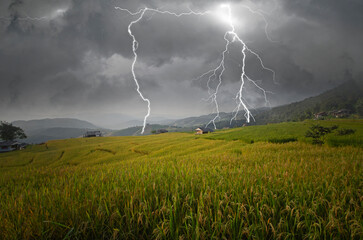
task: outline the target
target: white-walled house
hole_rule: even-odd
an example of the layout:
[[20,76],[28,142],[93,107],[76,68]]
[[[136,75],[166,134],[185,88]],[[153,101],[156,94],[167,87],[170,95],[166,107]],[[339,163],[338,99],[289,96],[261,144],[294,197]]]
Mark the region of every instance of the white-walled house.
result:
[[213,130],[209,128],[205,128],[202,127],[195,129],[196,133],[195,134],[199,135],[208,133],[213,132]]

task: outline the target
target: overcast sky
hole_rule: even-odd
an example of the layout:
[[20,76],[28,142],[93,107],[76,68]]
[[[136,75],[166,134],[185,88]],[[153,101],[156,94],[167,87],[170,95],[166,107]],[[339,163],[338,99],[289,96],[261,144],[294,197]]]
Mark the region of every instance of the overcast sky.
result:
[[[76,117],[97,121],[103,118],[127,115],[133,117],[142,117],[146,112],[146,104],[139,97],[131,74],[132,52],[132,40],[127,31],[128,24],[139,17],[114,8],[119,6],[135,12],[144,6],[177,12],[187,12],[189,8],[195,11],[212,11],[209,15],[176,17],[169,15],[146,13],[143,20],[134,25],[132,30],[139,42],[139,58],[135,68],[141,90],[151,101],[152,117],[177,118],[212,113],[213,105],[201,99],[208,97],[206,79],[192,80],[218,65],[225,45],[224,34],[230,28],[217,13],[224,2],[201,0],[194,1],[130,0],[113,1],[109,0],[17,0],[11,1],[1,0],[0,8],[0,120],[32,119],[50,117]],[[361,0],[256,0],[252,1],[230,1],[236,31],[249,47],[260,55],[266,67],[273,69],[276,73],[276,84],[270,72],[262,69],[256,58],[248,55],[246,70],[263,88],[274,93],[267,96],[272,106],[285,104],[318,94],[351,78],[362,80],[363,52],[363,4]],[[221,111],[231,111],[236,107],[234,98],[239,88],[242,56],[238,45],[231,45],[226,60],[226,70],[218,97]],[[248,84],[244,96],[252,108],[265,106],[262,93]],[[257,14],[249,11],[246,6],[261,13]],[[266,37],[264,17],[268,23]]]

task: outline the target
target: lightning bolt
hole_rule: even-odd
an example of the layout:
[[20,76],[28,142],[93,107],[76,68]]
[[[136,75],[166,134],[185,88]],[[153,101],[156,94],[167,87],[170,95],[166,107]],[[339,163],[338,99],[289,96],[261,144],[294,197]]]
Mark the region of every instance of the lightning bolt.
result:
[[[241,45],[242,60],[240,80],[241,82],[239,90],[235,97],[236,103],[237,105],[233,112],[234,114],[230,121],[232,121],[236,119],[241,108],[245,112],[244,116],[249,123],[251,118],[254,119],[248,107],[248,105],[243,95],[245,80],[250,82],[263,93],[267,105],[269,105],[266,94],[271,92],[266,91],[254,80],[247,75],[246,70],[246,61],[247,53],[254,55],[258,60],[262,68],[263,69],[272,73],[273,82],[276,83],[275,78],[275,72],[270,68],[266,67],[261,58],[255,51],[251,50],[241,38],[237,35],[232,19],[231,8],[229,4],[224,4],[222,7],[228,11],[228,20],[227,20],[230,30],[226,31],[224,35],[224,39],[226,43],[219,63],[216,68],[210,70],[204,73],[194,80],[208,77],[207,85],[209,97],[203,100],[212,102],[215,107],[213,112],[217,115],[207,123],[206,127],[213,123],[214,128],[216,129],[215,121],[220,118],[219,105],[217,99],[219,89],[222,83],[223,75],[225,71],[225,60],[229,47],[233,42]],[[135,12],[131,12],[130,10],[118,7],[114,8],[118,10],[124,11],[133,16],[138,16],[135,20],[131,21],[128,27],[128,32],[132,40],[132,48],[134,57],[131,68],[132,76],[137,88],[136,89],[143,101],[147,103],[148,111],[144,118],[142,133],[143,134],[145,129],[146,123],[151,111],[150,105],[150,100],[144,96],[140,89],[139,82],[135,73],[135,67],[138,57],[137,51],[139,43],[132,31],[132,26],[135,24],[140,22],[148,11],[153,13],[166,14],[178,17],[193,15],[202,15],[214,13],[210,11],[202,12],[196,12],[189,9],[189,12],[178,13],[145,7]],[[268,23],[263,13],[258,10],[253,10],[247,6],[242,6],[244,7],[254,14],[261,15],[265,23],[265,33],[268,40],[274,42],[268,34]],[[210,86],[211,82],[217,79],[219,81],[214,90]]]
[[131,22],[128,26],[128,32],[131,37],[133,41],[132,45],[132,49],[134,57],[131,68],[132,76],[133,74],[133,79],[136,85],[136,89],[139,95],[143,101],[147,103],[147,107],[148,107],[147,113],[144,117],[143,125],[142,129],[141,134],[143,134],[145,130],[147,119],[150,115],[151,111],[151,103],[149,99],[145,97],[143,93],[140,91],[140,87],[139,82],[135,73],[135,67],[138,57],[137,51],[139,44],[139,42],[137,41],[135,36],[132,31],[132,26],[142,20],[144,16],[147,11],[154,13],[165,14],[171,15],[180,18],[178,17],[193,15],[204,15],[210,13],[208,12],[196,12],[189,9],[191,11],[187,12],[177,13],[173,12],[156,9],[148,8],[147,7],[143,8],[136,12],[131,12],[130,10],[118,7],[115,7],[115,9],[123,11],[127,11],[126,12],[133,16],[137,16],[138,14],[138,18],[132,21]]
[[[230,121],[230,123],[237,118],[237,116],[241,108],[243,109],[245,113],[244,115],[248,124],[252,118],[254,121],[254,118],[249,109],[246,102],[245,98],[243,97],[243,93],[245,81],[249,81],[263,93],[266,103],[269,107],[270,105],[266,94],[271,92],[266,91],[260,86],[251,78],[247,75],[246,70],[246,61],[247,53],[254,55],[258,60],[262,68],[272,73],[273,82],[276,83],[275,78],[276,73],[272,69],[265,66],[263,62],[261,57],[254,51],[249,48],[244,41],[240,38],[236,32],[235,27],[233,23],[232,18],[231,8],[229,4],[223,4],[222,7],[226,9],[228,13],[227,20],[230,30],[225,33],[224,37],[226,44],[224,51],[222,53],[222,57],[217,67],[204,73],[196,79],[200,79],[208,76],[207,84],[209,96],[206,100],[210,100],[215,106],[214,112],[216,112],[215,117],[209,121],[206,125],[207,128],[212,123],[215,129],[216,129],[215,121],[220,118],[219,109],[217,98],[218,91],[222,82],[223,74],[225,70],[225,57],[229,47],[231,43],[237,43],[241,45],[242,60],[240,80],[241,82],[240,86],[235,98],[237,106],[233,111],[234,114]],[[253,13],[263,16],[265,24],[265,33],[268,39],[272,41],[267,32],[268,23],[266,19],[262,13],[258,11],[255,11],[248,7],[243,6]],[[210,88],[210,82],[218,78],[218,84],[214,91]],[[229,40],[230,37],[233,40]],[[217,76],[217,71],[219,73]]]
[[11,21],[15,20],[22,21],[39,21],[46,20],[49,18],[47,17],[31,17],[27,16],[25,17],[15,17],[17,18],[11,17],[13,18],[5,17],[0,17],[0,20],[7,21]]
[[[269,24],[267,20],[265,15],[267,14],[267,13],[263,11],[258,9],[256,10],[254,10],[248,6],[244,5],[241,7],[245,8],[252,13],[255,14],[259,15],[263,20],[265,24],[264,31],[265,31],[265,35],[270,42],[274,42],[275,43],[279,41],[277,41],[272,39],[269,34],[268,31]],[[274,70],[270,69],[268,69],[272,71]]]
[[58,9],[49,14],[44,16],[38,17],[32,17],[25,13],[26,14],[22,14],[23,16],[24,17],[20,17],[18,14],[18,13],[13,15],[10,17],[0,17],[0,20],[5,21],[45,21],[49,21],[58,17],[62,16],[67,10],[68,9]]
[[[217,96],[219,88],[222,83],[222,76],[225,70],[225,58],[230,42],[228,38],[228,32],[226,32],[224,36],[226,43],[224,51],[222,53],[222,59],[219,64],[216,68],[207,72],[208,75],[208,73],[212,73],[209,77],[207,82],[208,92],[211,96],[206,100],[211,100],[215,105],[216,116],[207,123],[206,127],[210,124],[212,123],[215,129],[216,129],[215,121],[220,117],[219,110],[219,106],[217,100]],[[210,82],[213,78],[217,78],[217,73],[219,70],[218,79],[218,84],[214,92],[212,93],[211,94]]]

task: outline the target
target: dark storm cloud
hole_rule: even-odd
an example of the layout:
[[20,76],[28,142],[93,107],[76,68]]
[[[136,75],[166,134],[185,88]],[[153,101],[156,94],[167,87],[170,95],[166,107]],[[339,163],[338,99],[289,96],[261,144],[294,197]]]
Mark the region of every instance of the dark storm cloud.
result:
[[[126,27],[135,17],[113,7],[118,6],[135,11],[145,6],[174,11],[188,11],[188,7],[199,12],[216,9],[221,2],[201,0],[187,2],[158,0],[146,1],[132,0],[48,1],[42,0],[30,1],[13,0],[0,2],[0,112],[3,119],[27,118],[29,112],[42,118],[55,111],[66,114],[76,111],[109,111],[113,108],[126,113],[140,113],[145,107],[138,97],[130,71],[132,59],[131,40]],[[273,83],[270,72],[262,70],[259,61],[249,54],[247,71],[261,86],[275,93],[269,96],[273,105],[294,101],[319,93],[340,83],[347,78],[347,72],[355,79],[362,75],[360,68],[363,64],[361,43],[363,39],[363,4],[359,0],[341,1],[303,1],[291,0],[261,1],[231,1],[233,14],[240,23],[236,29],[250,47],[261,55],[267,66],[275,70],[277,84]],[[212,15],[177,18],[148,12],[143,20],[133,26],[133,31],[139,42],[139,58],[136,68],[141,87],[152,102],[154,113],[168,115],[186,116],[201,112],[209,113],[209,107],[201,110],[192,109],[201,98],[207,96],[205,79],[196,82],[191,80],[217,65],[225,44],[223,35],[228,26]],[[221,105],[228,108],[227,99],[232,99],[239,82],[241,52],[233,45],[227,59],[228,66],[222,91]],[[251,85],[247,85],[246,97],[253,106],[263,106],[263,96]],[[269,24],[268,33],[275,42],[268,41],[265,34],[265,23],[259,14],[252,14],[244,8],[244,4],[264,12]]]
[[363,5],[362,1],[358,0],[349,0],[343,1],[333,0],[318,0],[320,1],[313,0],[307,1],[289,0],[285,0],[284,4],[287,14],[295,14],[303,18],[315,20],[325,24],[337,27],[338,26],[344,29],[351,30],[357,30],[361,29],[361,24],[358,24],[363,21],[363,17],[362,13],[363,9]]

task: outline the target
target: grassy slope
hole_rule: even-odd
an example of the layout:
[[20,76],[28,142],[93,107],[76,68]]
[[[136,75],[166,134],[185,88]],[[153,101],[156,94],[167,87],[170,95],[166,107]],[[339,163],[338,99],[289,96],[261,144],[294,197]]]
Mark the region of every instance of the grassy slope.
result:
[[209,139],[230,140],[239,140],[247,143],[263,141],[269,141],[277,139],[289,139],[294,138],[300,141],[309,143],[312,141],[304,137],[306,131],[314,124],[320,124],[323,126],[329,127],[334,125],[338,125],[340,129],[352,129],[356,130],[355,134],[346,136],[338,136],[334,133],[326,136],[326,142],[331,146],[341,146],[346,145],[363,146],[363,121],[356,119],[336,119],[332,120],[326,120],[322,121],[310,120],[306,120],[303,122],[294,122],[264,125],[248,127],[219,131],[212,135],[205,135],[205,137]]
[[[259,124],[268,123],[287,121],[295,121],[303,119],[310,119],[314,117],[311,114],[317,113],[323,111],[330,111],[337,110],[345,108],[355,113],[355,106],[357,102],[361,97],[363,93],[363,86],[362,81],[349,80],[338,86],[317,96],[308,98],[302,101],[293,103],[287,105],[275,107],[268,111],[265,111],[255,114],[256,119]],[[308,111],[310,114],[306,115]]]
[[[363,187],[362,148],[349,146],[340,147],[314,146],[306,142],[302,135],[309,123],[305,122],[242,128],[201,136],[185,133],[171,133],[141,137],[112,137],[51,141],[44,145],[37,145],[20,152],[0,154],[0,238],[89,238],[128,238],[132,239],[155,238],[211,238],[301,238],[359,238],[363,236],[362,191]],[[288,129],[300,141],[283,144],[260,142]],[[362,121],[343,120],[338,123],[341,127],[357,128],[356,136],[362,136]],[[245,144],[254,138],[255,144]],[[243,141],[228,141],[238,139]]]

